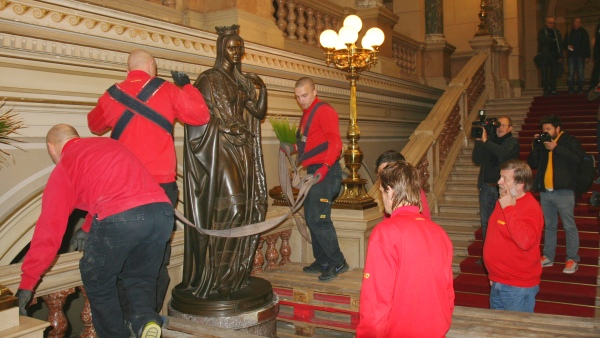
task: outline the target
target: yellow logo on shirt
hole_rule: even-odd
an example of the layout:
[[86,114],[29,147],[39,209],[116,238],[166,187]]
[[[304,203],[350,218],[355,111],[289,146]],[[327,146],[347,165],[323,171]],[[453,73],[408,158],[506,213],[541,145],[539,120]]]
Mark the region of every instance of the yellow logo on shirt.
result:
[[503,221],[501,220],[500,220],[499,219],[497,223],[503,225],[507,224]]
[[363,277],[364,279],[368,279],[370,276],[370,274],[368,273],[364,273]]

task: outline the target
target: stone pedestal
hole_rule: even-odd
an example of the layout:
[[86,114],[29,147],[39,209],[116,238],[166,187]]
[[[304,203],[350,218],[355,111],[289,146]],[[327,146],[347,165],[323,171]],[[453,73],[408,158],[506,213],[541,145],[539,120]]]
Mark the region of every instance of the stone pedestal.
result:
[[265,337],[276,337],[276,318],[279,311],[279,300],[277,295],[273,294],[272,301],[263,307],[250,311],[241,313],[236,315],[226,316],[207,316],[188,314],[175,310],[169,303],[169,316],[188,320],[197,323],[244,332]]
[[508,98],[512,97],[512,93],[508,79],[508,57],[512,49],[503,39],[497,39],[493,38],[489,35],[475,36],[469,43],[476,54],[487,54],[488,58],[486,59],[484,68],[485,72],[485,83],[489,99],[502,98]]
[[445,90],[452,77],[451,70],[451,56],[457,48],[452,45],[447,43],[443,36],[444,35],[438,37],[431,35],[425,42],[422,70],[427,85]]

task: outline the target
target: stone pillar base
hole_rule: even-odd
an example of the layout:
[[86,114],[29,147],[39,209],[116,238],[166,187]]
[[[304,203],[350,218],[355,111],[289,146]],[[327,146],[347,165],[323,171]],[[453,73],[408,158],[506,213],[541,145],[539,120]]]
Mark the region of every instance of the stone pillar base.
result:
[[425,79],[427,85],[442,89],[446,89],[447,85],[451,79],[451,56],[457,48],[452,45],[447,43],[445,39],[437,37],[439,39],[426,39],[425,43],[422,70],[423,68],[423,76]]
[[271,302],[261,308],[236,315],[216,317],[189,314],[178,311],[172,308],[170,304],[168,310],[169,316],[188,320],[196,323],[239,331],[265,337],[276,337],[276,318],[279,311],[279,300],[277,295],[273,293],[273,298]]

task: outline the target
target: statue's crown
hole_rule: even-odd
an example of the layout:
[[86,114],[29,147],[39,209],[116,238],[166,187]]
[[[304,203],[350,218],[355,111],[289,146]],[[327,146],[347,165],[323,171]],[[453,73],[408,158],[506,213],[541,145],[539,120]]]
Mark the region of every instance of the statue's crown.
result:
[[240,26],[236,24],[229,26],[219,26],[215,27],[218,34],[222,36],[229,35],[235,35],[239,34],[239,28]]

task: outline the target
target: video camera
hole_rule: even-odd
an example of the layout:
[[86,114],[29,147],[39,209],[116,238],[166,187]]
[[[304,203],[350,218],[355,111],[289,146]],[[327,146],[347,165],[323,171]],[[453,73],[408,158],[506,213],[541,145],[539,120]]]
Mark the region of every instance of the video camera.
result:
[[480,120],[472,122],[471,137],[474,139],[482,138],[483,132],[484,127],[487,133],[488,138],[492,139],[496,137],[496,129],[500,124],[496,118],[486,118],[485,110],[479,110],[478,114]]
[[542,132],[538,137],[534,139],[534,143],[541,145],[545,142],[550,142],[552,141],[552,137],[546,132]]

